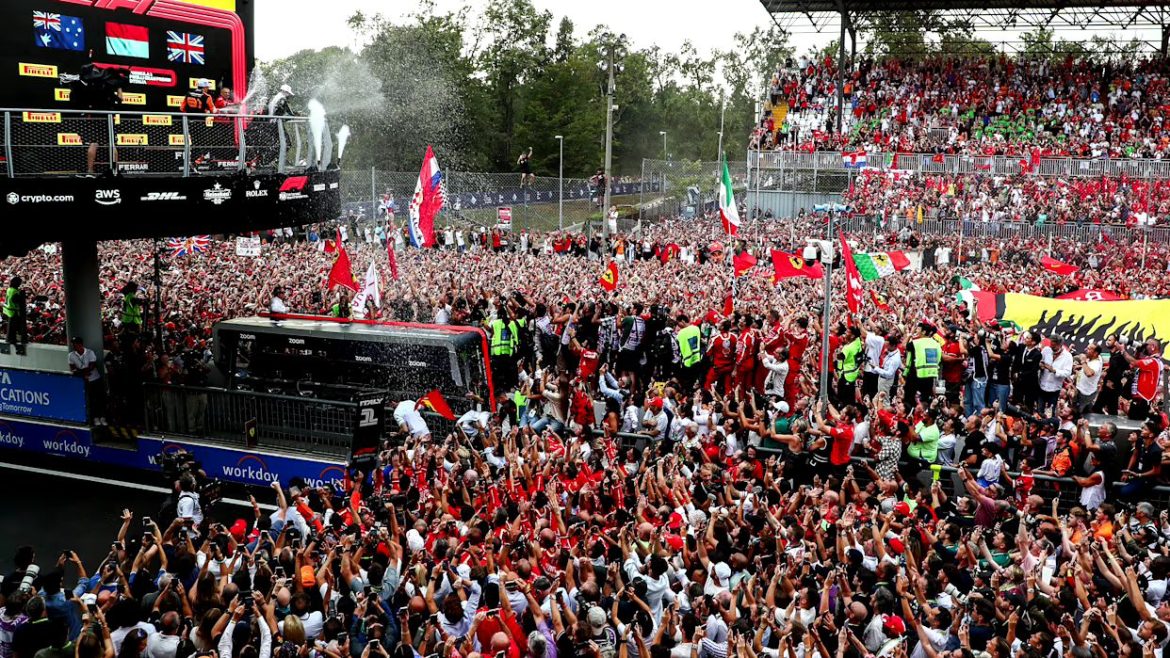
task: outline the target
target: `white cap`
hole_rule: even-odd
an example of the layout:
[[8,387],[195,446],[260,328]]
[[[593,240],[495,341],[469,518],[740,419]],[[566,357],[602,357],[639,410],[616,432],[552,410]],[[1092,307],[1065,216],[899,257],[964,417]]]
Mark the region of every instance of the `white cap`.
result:
[[788,413],[790,408],[786,401],[779,401],[772,404],[774,409],[781,413]]
[[210,88],[210,82],[206,79],[200,79],[196,85],[197,88],[201,89]]
[[290,85],[285,84],[280,87],[280,92],[284,93],[288,95],[295,95]]
[[725,584],[731,576],[731,568],[724,562],[717,562],[714,567],[714,575],[720,579],[721,584]]
[[425,540],[419,532],[416,529],[412,528],[406,532],[407,543],[412,552],[421,552],[425,546]]

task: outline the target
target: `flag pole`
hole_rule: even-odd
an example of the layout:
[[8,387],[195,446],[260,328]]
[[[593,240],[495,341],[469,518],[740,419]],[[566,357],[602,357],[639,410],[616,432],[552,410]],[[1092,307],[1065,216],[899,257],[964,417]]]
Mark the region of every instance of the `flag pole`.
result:
[[[827,401],[829,389],[829,330],[831,303],[833,259],[828,252],[822,252],[822,258],[824,269],[824,299],[822,323],[820,388],[820,397],[821,401]],[[826,244],[831,248],[833,236],[832,231],[834,212],[830,209],[826,226]]]

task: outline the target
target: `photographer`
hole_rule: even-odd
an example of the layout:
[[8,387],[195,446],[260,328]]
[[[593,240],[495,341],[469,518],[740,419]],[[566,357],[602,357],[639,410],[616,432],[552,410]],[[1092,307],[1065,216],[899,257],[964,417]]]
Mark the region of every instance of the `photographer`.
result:
[[974,334],[966,336],[967,367],[964,377],[964,411],[967,416],[975,415],[987,406],[987,397],[988,383],[991,372],[991,364],[986,344],[986,331],[981,329]]

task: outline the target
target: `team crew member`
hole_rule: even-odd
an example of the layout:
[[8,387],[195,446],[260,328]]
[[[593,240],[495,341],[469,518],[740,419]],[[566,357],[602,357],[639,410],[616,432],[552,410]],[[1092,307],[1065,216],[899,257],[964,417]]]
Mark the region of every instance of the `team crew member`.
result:
[[209,94],[210,82],[205,79],[201,79],[196,83],[196,88],[187,94],[183,99],[180,105],[180,110],[183,113],[200,114],[214,114],[216,111],[216,100]]
[[26,298],[25,294],[21,287],[23,283],[21,276],[16,276],[11,279],[10,284],[6,291],[2,312],[6,325],[6,339],[9,344],[16,345],[18,354],[24,354],[24,346],[27,341],[27,321]]

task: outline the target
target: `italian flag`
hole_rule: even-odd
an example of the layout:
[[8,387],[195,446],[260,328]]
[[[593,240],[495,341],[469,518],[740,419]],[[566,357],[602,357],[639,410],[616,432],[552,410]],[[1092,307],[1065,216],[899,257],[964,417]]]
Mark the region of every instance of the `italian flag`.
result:
[[725,154],[723,158],[720,186],[717,191],[718,197],[720,217],[725,231],[731,236],[735,236],[741,223],[733,192],[732,183]]
[[908,259],[902,251],[893,251],[891,252],[865,253],[853,253],[853,260],[864,281],[870,281],[880,279],[906,269],[910,264]]

